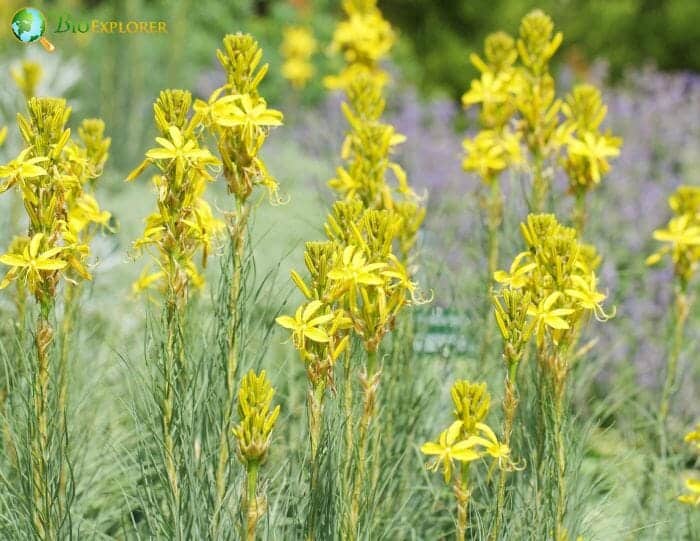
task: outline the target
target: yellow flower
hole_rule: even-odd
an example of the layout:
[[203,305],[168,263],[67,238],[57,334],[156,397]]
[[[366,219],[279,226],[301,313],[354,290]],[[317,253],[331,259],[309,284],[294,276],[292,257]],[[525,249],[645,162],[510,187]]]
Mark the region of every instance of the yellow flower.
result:
[[421,446],[421,453],[428,455],[435,455],[434,459],[425,465],[430,471],[437,471],[442,464],[444,479],[446,483],[450,481],[453,467],[453,461],[468,462],[480,459],[480,454],[473,448],[473,444],[464,440],[460,441],[456,441],[460,435],[462,425],[462,421],[455,421],[449,428],[441,433],[437,442],[428,442]]
[[360,249],[355,246],[350,245],[343,250],[342,257],[339,265],[328,273],[328,279],[340,282],[342,289],[352,289],[359,285],[382,285],[385,281],[375,272],[386,267],[386,263],[374,263],[368,264],[367,259]]
[[574,288],[565,289],[565,294],[577,300],[580,308],[594,312],[596,318],[600,321],[605,321],[614,316],[614,311],[610,314],[606,314],[601,305],[607,296],[597,291],[597,282],[595,273],[591,273],[588,280],[580,276],[576,275],[571,277],[571,281]]
[[0,284],[0,289],[7,287],[13,280],[23,275],[27,281],[31,290],[35,290],[37,284],[43,281],[42,271],[54,271],[63,269],[67,266],[67,262],[61,259],[54,258],[65,249],[62,247],[55,247],[39,253],[40,246],[44,237],[43,233],[38,233],[25,245],[22,253],[10,253],[0,256],[0,263],[13,267],[8,272]]
[[466,109],[472,105],[481,103],[485,105],[500,104],[506,102],[509,98],[509,77],[504,74],[495,74],[489,71],[481,74],[480,79],[474,79],[471,83],[470,89],[462,97],[462,104]]
[[[218,160],[207,150],[198,148],[196,139],[191,138],[185,139],[181,131],[176,126],[169,126],[168,132],[171,140],[161,137],[157,137],[156,140],[162,147],[146,151],[146,156],[151,160],[160,160],[164,161],[168,164],[174,161],[176,168],[176,179],[179,181],[182,177],[185,166],[200,167],[217,164]],[[128,179],[133,180],[132,174]]]
[[696,451],[700,452],[700,424],[696,426],[695,430],[690,432],[684,437],[684,441],[691,444],[695,446]]
[[518,289],[523,287],[527,284],[531,272],[537,267],[536,263],[532,262],[522,265],[522,261],[530,256],[530,252],[520,252],[514,259],[510,267],[509,272],[499,270],[494,273],[494,279],[495,281],[509,285],[512,289]]
[[326,343],[330,341],[329,335],[321,326],[329,322],[335,318],[332,314],[326,314],[314,317],[314,316],[324,305],[321,301],[315,300],[305,305],[299,306],[293,318],[289,316],[281,316],[276,318],[276,322],[283,327],[293,331],[293,342],[296,348],[300,350],[305,349],[305,341],[307,338],[315,342],[322,343]]
[[697,507],[700,507],[700,479],[692,479],[687,479],[685,483],[687,488],[690,492],[690,494],[685,494],[678,497],[678,500],[682,503],[690,505]]
[[253,155],[259,146],[260,128],[282,126],[283,115],[280,111],[273,109],[268,109],[265,100],[259,97],[254,100],[249,94],[243,95],[232,95],[226,96],[216,101],[212,107],[212,114],[217,124],[226,127],[240,127],[245,145]]
[[69,226],[77,233],[85,229],[90,224],[95,224],[103,226],[107,226],[111,217],[111,213],[101,210],[96,199],[87,193],[83,193],[74,203],[69,210],[68,219]]
[[559,308],[553,309],[553,306],[562,295],[560,292],[553,292],[536,306],[531,305],[528,311],[528,315],[535,317],[535,326],[538,345],[542,345],[544,341],[544,337],[547,327],[557,330],[566,330],[570,328],[569,323],[561,316],[566,316],[575,312],[575,309],[565,308]]
[[10,179],[0,185],[0,193],[7,191],[19,181],[23,181],[24,179],[37,177],[47,175],[47,171],[42,167],[36,164],[48,161],[48,157],[39,156],[34,158],[26,159],[32,149],[26,148],[13,160],[7,164],[0,167],[0,178],[8,178]]
[[0,128],[0,145],[1,147],[4,143],[5,142],[8,131],[8,130],[7,126],[2,126],[4,127]]
[[510,454],[510,450],[508,446],[499,442],[494,432],[489,426],[481,422],[476,423],[476,427],[484,436],[472,436],[467,439],[467,442],[472,446],[478,445],[483,447],[485,453],[500,462],[508,458]]
[[606,158],[618,156],[620,152],[620,140],[606,135],[589,132],[585,132],[583,135],[583,140],[571,137],[568,143],[568,151],[569,155],[586,159],[589,165],[591,177],[594,183],[598,184],[601,180],[601,176],[607,172],[610,166]]

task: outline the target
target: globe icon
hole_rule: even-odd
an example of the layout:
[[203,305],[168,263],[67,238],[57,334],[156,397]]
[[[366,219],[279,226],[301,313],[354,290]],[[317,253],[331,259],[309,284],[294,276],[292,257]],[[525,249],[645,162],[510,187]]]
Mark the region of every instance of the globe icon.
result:
[[46,20],[42,12],[35,8],[27,7],[17,11],[13,17],[11,23],[11,28],[14,35],[21,42],[27,44],[32,43],[38,40],[45,47],[47,51],[52,51],[54,48],[43,36],[46,31]]

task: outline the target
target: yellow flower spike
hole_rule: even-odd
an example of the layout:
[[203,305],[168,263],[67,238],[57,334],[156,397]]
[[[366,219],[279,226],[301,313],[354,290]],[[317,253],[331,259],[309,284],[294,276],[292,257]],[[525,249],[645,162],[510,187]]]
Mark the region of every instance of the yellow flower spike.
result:
[[[143,172],[148,165],[154,164],[161,172],[152,179],[156,191],[158,210],[148,217],[142,237],[134,242],[134,247],[138,249],[151,246],[156,249],[153,254],[164,274],[157,273],[161,291],[173,296],[172,300],[181,306],[188,300],[188,285],[198,288],[203,285],[204,279],[194,262],[197,255],[201,252],[201,266],[205,267],[214,239],[224,228],[223,222],[214,218],[211,208],[203,198],[207,183],[214,180],[209,170],[221,164],[206,148],[200,146],[199,135],[187,121],[191,97],[189,92],[178,90],[164,90],[160,94],[154,106],[156,124],[162,135],[155,140],[160,146],[147,151],[145,160],[128,176],[127,181],[133,180]],[[142,284],[136,283],[135,290],[143,289]]]
[[312,77],[315,70],[313,65],[310,61],[312,55],[316,52],[317,44],[310,29],[300,26],[286,27],[283,31],[283,37],[280,51],[284,60],[281,70],[282,75],[291,82],[292,86],[296,89],[303,88]]
[[534,10],[525,16],[521,22],[517,47],[521,60],[525,66],[538,73],[545,69],[548,62],[557,51],[563,39],[563,35],[560,31],[553,35],[554,25],[550,17],[540,10]]
[[464,440],[458,441],[462,428],[462,421],[455,421],[449,428],[441,433],[437,442],[429,442],[421,445],[421,453],[431,456],[436,456],[432,461],[426,464],[426,468],[435,472],[442,466],[445,483],[449,483],[454,465],[454,461],[467,462],[478,460],[481,456],[478,452],[474,450],[473,446]]
[[342,6],[348,18],[337,24],[330,48],[330,52],[338,52],[342,53],[347,64],[345,68],[339,75],[325,78],[323,83],[330,88],[345,88],[350,85],[360,72],[372,77],[380,84],[384,84],[388,78],[387,74],[379,67],[379,63],[388,53],[396,39],[390,24],[385,20],[376,5],[376,0],[369,0],[361,2],[349,0],[345,0]]
[[465,437],[472,434],[476,431],[477,424],[484,420],[488,414],[490,407],[490,396],[487,390],[485,383],[472,383],[467,380],[458,380],[453,385],[451,389],[451,396],[455,407],[454,414],[455,418],[461,422],[462,433]]
[[0,147],[4,144],[7,136],[8,130],[7,126],[3,126],[0,130]]
[[92,178],[101,175],[104,166],[109,156],[109,149],[111,145],[111,137],[104,137],[105,128],[105,124],[103,120],[96,118],[84,119],[78,129],[78,134],[86,151],[87,158],[91,167],[90,176]]
[[238,397],[238,410],[240,422],[233,430],[233,434],[238,441],[237,453],[240,461],[245,465],[253,463],[260,465],[265,462],[269,448],[273,429],[280,412],[280,405],[270,410],[274,391],[263,369],[258,376],[251,370],[243,378],[241,382]]

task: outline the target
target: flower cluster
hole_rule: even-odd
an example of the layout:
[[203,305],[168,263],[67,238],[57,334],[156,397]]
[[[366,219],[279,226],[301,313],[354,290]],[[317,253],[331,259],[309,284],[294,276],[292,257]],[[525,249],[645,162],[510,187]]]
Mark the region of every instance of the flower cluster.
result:
[[680,280],[682,284],[687,284],[695,273],[700,262],[700,187],[692,186],[680,186],[677,190],[669,199],[669,205],[675,214],[664,229],[657,229],[653,234],[655,240],[665,243],[662,248],[647,258],[647,265],[659,263],[666,254],[670,254],[674,267],[675,274]]
[[259,467],[264,464],[267,458],[272,436],[272,431],[281,410],[279,405],[271,410],[272,399],[274,395],[274,391],[263,369],[257,376],[251,369],[242,379],[238,395],[238,411],[240,423],[231,430],[237,441],[237,456],[246,469],[247,481],[242,500],[242,509],[245,513],[246,539],[254,540],[256,527],[266,510],[266,499],[264,494],[258,495],[257,484]]
[[293,26],[291,27],[286,27],[283,32],[283,40],[281,46],[280,51],[284,60],[281,70],[282,76],[288,80],[295,89],[302,89],[314,75],[314,67],[311,62],[311,58],[317,49],[317,43],[310,29],[302,26]]
[[104,160],[98,163],[94,154],[90,154],[85,139],[82,144],[72,140],[70,129],[65,127],[71,111],[62,98],[32,98],[27,101],[28,116],[17,115],[18,128],[26,146],[15,159],[0,167],[0,194],[15,186],[20,191],[29,220],[28,236],[13,240],[10,252],[0,257],[0,262],[11,267],[0,285],[1,289],[16,279],[22,279],[41,305],[49,305],[55,296],[56,288],[62,276],[68,280],[91,279],[86,265],[89,254],[88,237],[80,234],[92,224],[106,225],[110,217],[109,213],[102,211],[94,198],[82,190],[86,182],[99,176]]
[[393,327],[397,315],[405,305],[418,300],[415,283],[411,279],[405,267],[392,252],[392,246],[399,233],[402,221],[400,216],[388,210],[365,209],[360,201],[356,199],[348,202],[336,202],[326,224],[327,242],[307,242],[304,258],[310,279],[306,281],[294,270],[291,277],[307,300],[297,310],[295,316],[282,316],[277,319],[278,324],[292,331],[292,340],[306,365],[310,380],[315,386],[323,380],[332,384],[332,368],[341,353],[347,348],[350,330],[362,341],[367,351],[376,352],[383,338]]
[[265,462],[270,445],[272,432],[280,411],[280,405],[271,410],[272,399],[274,395],[274,391],[268,379],[264,370],[257,375],[251,370],[241,381],[238,397],[238,412],[240,419],[239,424],[233,429],[233,433],[238,442],[237,453],[240,461],[245,465],[252,463],[260,465]]
[[555,81],[549,71],[549,62],[560,46],[563,38],[560,32],[555,33],[552,20],[540,10],[535,10],[524,17],[521,22],[517,41],[503,31],[492,34],[486,38],[484,59],[474,53],[469,57],[480,74],[461,99],[465,107],[480,105],[480,121],[482,129],[477,135],[464,141],[466,157],[463,163],[464,170],[476,172],[487,185],[495,182],[501,172],[522,163],[521,141],[526,146],[532,159],[533,189],[532,206],[537,209],[542,208],[549,187],[551,172],[545,166],[551,164],[564,152],[560,161],[569,178],[572,192],[581,195],[599,183],[610,168],[608,159],[619,154],[621,139],[599,130],[606,113],[599,91],[591,85],[577,85],[564,102],[556,97]]
[[[506,343],[510,343],[516,359],[530,333],[535,334],[539,351],[544,351],[548,345],[554,347],[574,344],[582,325],[592,313],[601,322],[613,316],[604,311],[602,304],[607,296],[598,290],[596,272],[600,259],[593,247],[580,243],[576,230],[559,224],[553,214],[530,214],[520,227],[527,249],[516,256],[508,271],[500,270],[494,274],[494,279],[504,287],[494,300],[499,327]],[[557,380],[562,381],[568,370],[568,362],[554,355],[562,363],[551,368]],[[532,318],[532,323],[527,323],[522,312],[527,303],[526,314]],[[500,305],[498,296],[505,300],[506,308]]]
[[157,196],[157,211],[147,217],[143,236],[133,244],[139,250],[154,249],[152,254],[160,269],[153,273],[145,272],[133,287],[137,292],[156,284],[178,304],[186,302],[190,286],[200,287],[204,281],[195,262],[196,255],[201,252],[204,267],[214,238],[223,225],[220,221],[214,218],[210,207],[203,197],[207,184],[214,180],[210,171],[220,163],[206,148],[202,147],[195,131],[195,117],[188,119],[191,105],[191,95],[188,91],[168,89],[161,92],[154,106],[155,123],[160,135],[156,140],[159,146],[147,151],[145,160],[127,177],[128,182],[133,180],[152,164],[159,170],[151,179]]
[[[381,121],[385,106],[381,85],[376,78],[364,73],[360,73],[346,88],[348,103],[343,103],[343,111],[351,128],[344,141],[342,154],[345,164],[336,170],[336,176],[327,183],[345,202],[358,198],[366,208],[392,211],[402,222],[399,228],[399,248],[405,261],[415,243],[418,232],[425,216],[425,210],[419,198],[408,184],[406,174],[402,167],[390,159],[395,146],[405,141],[405,137],[397,132],[394,127]],[[390,184],[387,177],[390,170],[396,182]]]
[[505,467],[511,453],[508,447],[499,442],[493,430],[484,422],[490,408],[490,398],[485,383],[472,383],[466,380],[457,380],[450,391],[454,406],[454,422],[440,434],[436,442],[425,443],[421,448],[422,453],[435,457],[426,465],[430,470],[435,471],[442,467],[445,482],[449,484],[454,468],[454,462],[469,463],[488,456],[499,461],[500,466]]
[[387,82],[388,76],[379,65],[380,61],[388,54],[396,39],[394,32],[389,22],[384,19],[381,12],[378,8],[376,0],[343,0],[343,6],[347,19],[337,25],[330,48],[332,52],[339,52],[343,54],[346,65],[339,75],[325,77],[324,82],[328,88],[346,88],[359,74],[364,72],[375,78],[380,86]]
[[227,82],[211,94],[207,102],[197,99],[194,104],[195,116],[192,124],[206,128],[214,135],[223,165],[223,173],[228,185],[228,189],[241,205],[245,203],[256,185],[267,187],[272,201],[280,202],[277,183],[269,174],[263,161],[258,155],[268,135],[270,128],[282,125],[283,116],[281,112],[268,108],[265,99],[258,94],[258,87],[268,71],[268,64],[260,65],[263,51],[251,35],[238,33],[226,35],[223,40],[223,50],[217,50],[217,57],[226,74]]
[[607,113],[607,107],[603,104],[600,91],[590,84],[582,84],[574,87],[561,106],[565,119],[562,126],[567,136],[566,143],[566,155],[561,164],[568,177],[571,191],[575,193],[588,191],[601,182],[602,177],[610,171],[609,158],[619,156],[622,139],[613,136],[608,132],[604,133],[600,131],[600,127]]

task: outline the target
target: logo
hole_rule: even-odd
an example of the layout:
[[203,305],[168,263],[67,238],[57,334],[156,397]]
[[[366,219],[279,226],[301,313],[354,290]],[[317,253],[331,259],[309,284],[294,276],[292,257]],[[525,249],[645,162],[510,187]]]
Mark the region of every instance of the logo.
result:
[[[127,21],[109,20],[105,21],[96,19],[90,20],[77,20],[68,15],[61,15],[53,32],[54,34],[67,33],[84,33],[88,32],[106,34],[164,34],[168,32],[166,21],[143,21],[131,20]],[[47,30],[47,19],[41,11],[32,7],[24,7],[15,13],[10,24],[13,35],[24,44],[29,44],[37,41],[49,52],[54,52],[55,46],[44,36]]]
[[14,15],[11,22],[11,29],[14,36],[22,43],[29,44],[38,40],[47,52],[51,52],[55,50],[54,45],[44,37],[47,25],[46,20],[42,12],[35,8],[30,7],[26,7],[17,11]]

